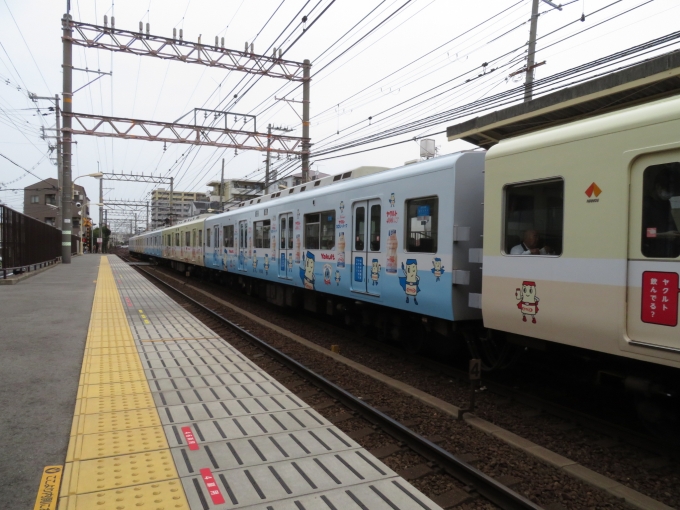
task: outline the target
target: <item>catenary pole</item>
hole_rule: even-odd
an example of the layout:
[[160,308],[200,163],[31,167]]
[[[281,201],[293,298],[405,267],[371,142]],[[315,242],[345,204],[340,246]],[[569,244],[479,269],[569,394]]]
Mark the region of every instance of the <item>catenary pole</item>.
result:
[[[101,232],[101,227],[103,224],[103,210],[104,212],[103,205],[103,183],[104,179],[103,177],[99,179],[99,218],[100,230]],[[99,161],[98,163],[98,172],[99,170]]]
[[302,117],[302,181],[304,183],[309,181],[309,154],[311,146],[309,137],[310,115],[310,71],[311,65],[310,60],[305,59],[303,63],[303,104],[302,109],[303,113]]
[[62,19],[63,37],[63,111],[65,115],[63,119],[62,150],[63,184],[61,208],[62,212],[62,263],[71,264],[72,203],[73,195],[71,160],[72,141],[70,112],[72,112],[72,57],[71,28],[70,24],[71,16],[67,12]]
[[173,207],[174,183],[174,177],[170,177],[170,189],[169,206],[170,210],[169,217],[169,223],[171,227],[173,224],[173,218],[174,214]]
[[268,125],[267,140],[266,167],[265,180],[265,184],[264,191],[265,189],[265,194],[269,193],[270,175],[270,168],[271,154],[270,150],[271,146],[271,133],[272,129],[271,124]]
[[533,0],[532,7],[532,11],[530,27],[530,36],[528,46],[528,51],[527,66],[525,86],[525,92],[524,101],[526,102],[532,99],[534,75],[535,52],[536,44],[538,14],[539,0]]
[[56,93],[54,99],[55,103],[56,131],[57,153],[58,179],[58,194],[57,198],[59,206],[57,213],[57,218],[56,225],[62,225],[62,220],[63,216],[62,211],[63,174],[62,149],[61,117],[60,112],[60,104],[59,95]]
[[219,193],[220,197],[219,198],[219,208],[220,212],[223,212],[223,207],[224,185],[224,172],[225,160],[226,159],[222,158],[221,181],[220,179]]

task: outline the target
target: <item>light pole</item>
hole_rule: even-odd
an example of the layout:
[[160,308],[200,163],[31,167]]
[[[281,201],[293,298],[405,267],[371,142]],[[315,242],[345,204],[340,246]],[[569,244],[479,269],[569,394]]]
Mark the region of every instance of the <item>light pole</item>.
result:
[[[83,254],[83,241],[82,243],[84,221],[87,216],[87,200],[85,203],[81,205],[81,210],[80,212],[81,218],[79,230],[79,254]],[[101,179],[103,177],[103,173],[99,172],[93,172],[95,173],[85,174],[77,177],[72,181],[73,189],[75,189],[75,182],[79,179],[83,177],[92,177],[97,179]]]

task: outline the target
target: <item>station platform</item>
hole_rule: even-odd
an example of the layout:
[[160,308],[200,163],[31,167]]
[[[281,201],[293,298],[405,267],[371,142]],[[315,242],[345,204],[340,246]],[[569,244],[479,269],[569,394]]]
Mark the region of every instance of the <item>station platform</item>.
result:
[[[97,280],[89,289],[89,304],[73,312],[83,316],[91,309],[86,337],[79,344],[77,331],[70,350],[71,364],[81,364],[79,377],[71,371],[64,375],[78,391],[71,399],[71,425],[68,446],[60,462],[51,459],[42,463],[64,465],[58,502],[58,510],[105,509],[201,510],[241,508],[269,510],[434,509],[440,508],[314,410],[116,256],[89,256],[77,264],[90,281]],[[50,416],[32,416],[34,420],[50,421]],[[28,438],[23,451],[32,450]],[[13,504],[7,508],[30,508]],[[39,281],[40,275],[26,282]],[[48,394],[62,391],[55,387]],[[2,465],[6,473],[12,466]],[[52,368],[59,372],[60,362]]]

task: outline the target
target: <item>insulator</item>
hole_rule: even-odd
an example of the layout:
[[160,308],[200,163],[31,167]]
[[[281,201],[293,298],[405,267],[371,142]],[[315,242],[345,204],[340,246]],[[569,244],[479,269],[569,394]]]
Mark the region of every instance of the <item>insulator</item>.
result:
[[179,31],[179,40],[182,41],[183,41],[183,31],[182,27]]
[[221,47],[224,48],[224,37],[222,37],[221,40]]
[[150,23],[147,22],[146,25],[146,34],[149,35],[150,35]]
[[199,34],[198,38],[198,42],[199,46],[201,44],[201,40],[202,34]]
[[245,43],[245,53],[249,53],[248,52],[249,45],[247,41]]
[[139,33],[143,33],[143,22],[141,21],[139,21]]
[[281,59],[282,57],[282,50],[283,49],[279,48],[278,53],[278,58]]
[[106,15],[104,15],[104,26],[107,27],[108,25],[108,16]]
[[250,53],[253,54],[254,54],[254,43],[251,43],[250,46]]
[[176,28],[173,28],[173,40],[176,40],[177,38]]
[[215,36],[215,47],[218,47],[219,40],[218,36]]
[[273,48],[273,51],[272,58],[274,58],[275,60],[276,56],[276,52],[277,52],[276,48]]
[[111,19],[111,28],[115,28],[115,18],[112,14]]

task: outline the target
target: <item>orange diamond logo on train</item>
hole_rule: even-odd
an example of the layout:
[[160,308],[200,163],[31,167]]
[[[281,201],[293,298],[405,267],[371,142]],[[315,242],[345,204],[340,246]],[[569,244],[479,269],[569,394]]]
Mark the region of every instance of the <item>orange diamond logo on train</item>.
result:
[[595,198],[599,197],[599,196],[602,192],[602,190],[598,187],[596,183],[593,182],[587,189],[584,193],[590,198],[594,195]]

